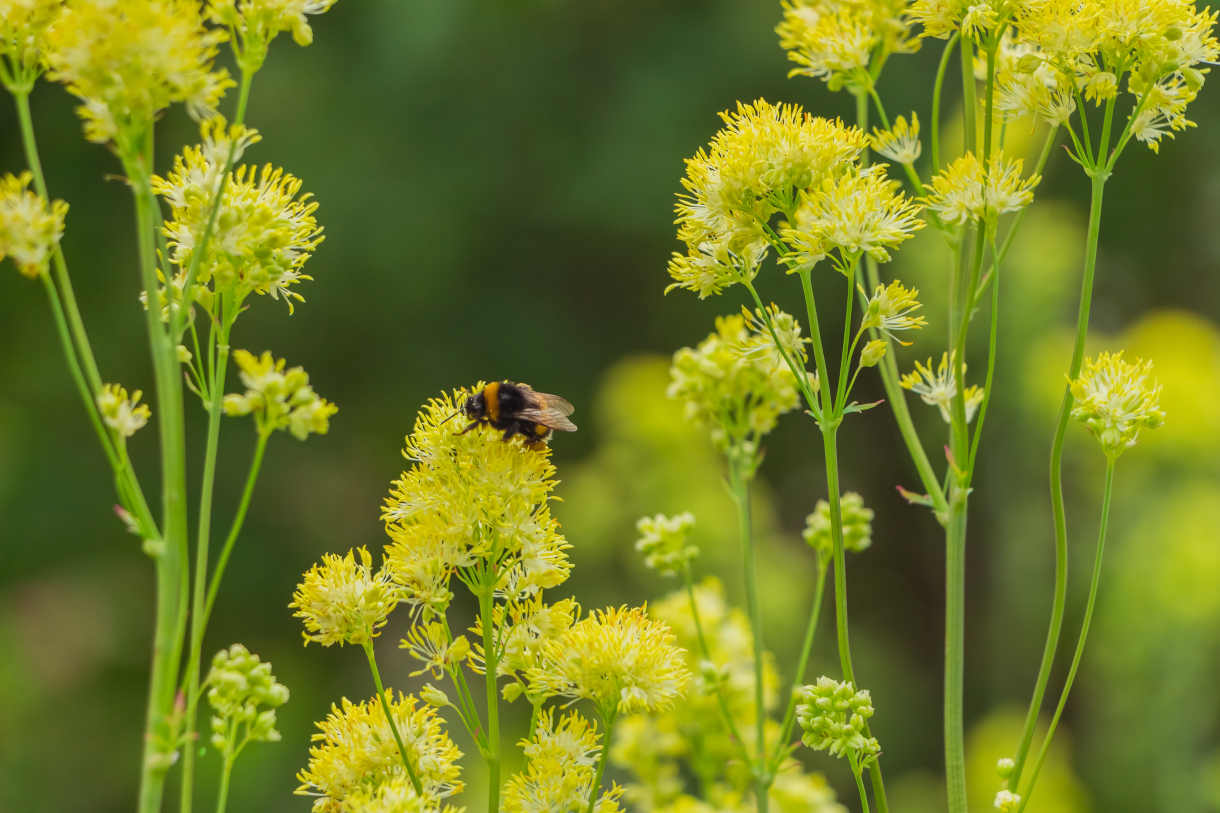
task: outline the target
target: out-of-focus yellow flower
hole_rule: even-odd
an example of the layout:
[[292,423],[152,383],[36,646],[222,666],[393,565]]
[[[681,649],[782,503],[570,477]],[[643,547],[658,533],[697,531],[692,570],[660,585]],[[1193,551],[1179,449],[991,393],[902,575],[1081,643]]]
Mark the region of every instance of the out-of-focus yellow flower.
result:
[[951,163],[931,180],[929,192],[924,202],[928,208],[939,215],[944,222],[952,224],[963,224],[973,220],[993,221],[997,216],[1022,209],[1033,200],[1033,189],[1042,180],[1039,175],[1021,178],[1022,163],[1021,159],[1007,159],[1000,153],[990,158],[985,172],[981,161],[972,153],[966,153]]
[[[772,306],[766,320],[758,313],[716,317],[716,330],[694,348],[681,348],[673,355],[668,396],[684,403],[686,418],[710,430],[713,442],[723,453],[738,449],[745,443],[757,444],[759,438],[773,430],[779,416],[799,406],[799,391],[795,379],[764,323],[769,319],[785,351],[796,364],[803,366],[806,359],[805,342],[796,319]],[[809,382],[816,390],[816,378],[810,373]]]
[[51,203],[27,188],[33,177],[28,171],[16,176],[9,174],[0,177],[0,261],[9,255],[21,274],[35,279],[46,271],[50,258],[62,237],[68,204],[58,200]]
[[[519,742],[526,759],[526,768],[510,778],[504,788],[501,802],[504,813],[549,813],[553,811],[581,811],[587,808],[595,779],[597,761],[603,747],[594,725],[575,711],[565,713],[557,719],[554,710],[546,709],[539,714],[536,728],[530,738]],[[600,795],[593,809],[598,813],[622,813],[617,801],[623,791],[615,786]]]
[[212,65],[219,43],[225,40],[224,30],[204,28],[201,5],[193,0],[69,0],[47,35],[51,76],[84,102],[77,110],[85,124],[85,135],[91,142],[115,144],[122,157],[135,158],[144,134],[163,109],[183,101],[194,118],[203,119],[213,111],[226,89],[234,84],[223,69],[215,72]]
[[653,517],[642,517],[637,522],[636,527],[641,536],[634,547],[644,556],[646,566],[659,572],[663,575],[674,575],[698,555],[698,547],[687,544],[688,533],[695,523],[695,516],[688,512],[671,517],[659,514]]
[[303,619],[305,644],[313,641],[329,646],[337,643],[364,645],[377,636],[400,599],[398,592],[385,568],[373,570],[371,556],[365,547],[349,550],[344,556],[328,553],[308,571],[294,593],[290,608],[296,610],[293,616]]
[[684,664],[684,651],[675,645],[673,632],[662,622],[649,618],[645,607],[624,607],[595,611],[543,645],[541,664],[530,671],[529,681],[550,695],[592,701],[603,719],[612,719],[620,713],[648,710],[656,711],[670,708],[686,691],[690,676]]
[[[861,552],[871,546],[871,524],[874,514],[872,510],[865,507],[861,496],[854,492],[847,492],[841,495],[840,503],[843,529],[844,550],[851,552]],[[833,543],[831,530],[830,503],[825,500],[818,500],[815,510],[806,517],[806,526],[802,534],[803,538],[815,551],[822,562],[828,562],[833,551]]]
[[876,329],[891,339],[903,345],[909,344],[898,339],[895,332],[918,329],[927,325],[926,318],[915,314],[922,306],[918,299],[918,290],[906,287],[896,279],[887,286],[878,285],[869,299],[862,319],[861,330]]
[[865,92],[871,84],[870,66],[894,53],[912,53],[919,49],[919,39],[910,35],[910,23],[906,14],[907,0],[868,0],[846,3],[835,0],[785,0],[783,17],[776,29],[781,45],[788,53],[788,59],[799,66],[789,71],[789,76],[806,75],[824,80],[832,91],[847,87],[852,92]]
[[889,129],[874,128],[869,139],[869,147],[882,156],[897,163],[910,166],[922,155],[922,147],[919,137],[920,130],[918,116],[912,111],[910,122],[900,115],[895,118]]
[[0,8],[0,77],[11,92],[28,91],[34,78],[43,70],[47,46],[46,39],[48,30],[55,20],[63,5],[62,0],[7,0]]
[[833,252],[838,252],[837,268],[844,273],[863,254],[881,263],[891,260],[890,251],[926,225],[918,216],[921,206],[903,195],[900,184],[886,177],[885,165],[877,165],[826,177],[803,196],[790,224],[780,234],[793,250],[784,259],[792,271],[811,268]]
[[[226,293],[235,309],[252,293],[283,297],[291,312],[295,301],[304,301],[293,285],[313,278],[302,273],[302,268],[324,237],[315,217],[317,204],[308,193],[300,194],[301,180],[267,164],[260,171],[243,164],[228,175],[205,255],[198,260],[196,283],[195,299],[208,309],[212,297],[204,294]],[[187,147],[175,159],[171,173],[152,179],[153,190],[169,203],[171,218],[164,226],[172,261],[180,268],[176,285],[180,289],[212,214],[221,175],[231,156],[235,163],[246,149],[260,139],[257,132],[237,125],[229,127],[219,115],[203,122],[200,145]]]
[[253,73],[261,68],[271,41],[281,32],[290,31],[293,39],[299,46],[307,46],[313,42],[313,32],[307,16],[324,13],[332,7],[337,0],[207,0],[207,14],[210,20],[229,29],[239,67],[246,73]]
[[[350,796],[406,775],[401,756],[380,700],[375,698],[356,704],[343,697],[340,705],[333,705],[327,718],[317,724],[318,732],[314,734],[308,766],[296,775],[301,784],[295,791],[298,795],[318,796],[312,808],[319,813],[339,813],[348,809],[345,805]],[[401,694],[395,699],[392,690],[387,690],[386,698],[409,760],[426,796],[431,800],[446,799],[460,792],[465,785],[460,779],[461,752],[445,732],[443,721],[431,706],[420,703],[414,696]]]
[[1071,412],[1072,417],[1084,423],[1100,442],[1107,456],[1113,459],[1135,444],[1141,429],[1158,427],[1164,423],[1165,415],[1159,404],[1160,386],[1149,380],[1152,365],[1150,361],[1125,362],[1120,351],[1116,353],[1103,353],[1085,360],[1079,376],[1071,382],[1071,391],[1075,402]]
[[[931,357],[924,363],[916,362],[914,371],[903,376],[900,382],[901,386],[918,394],[925,403],[938,407],[942,416],[946,423],[951,421],[950,408],[957,391],[951,354],[944,353],[940,362],[933,371]],[[965,408],[967,422],[971,421],[984,396],[982,389],[977,386],[968,386],[965,390]]]
[[302,441],[310,434],[325,434],[329,427],[329,418],[338,411],[338,407],[317,395],[309,384],[308,374],[300,366],[285,370],[286,360],[274,358],[268,350],[257,356],[239,348],[232,355],[240,370],[240,377],[248,390],[243,394],[226,394],[222,405],[227,415],[235,416],[254,414],[258,432],[265,435],[277,430],[286,429]]
[[116,384],[105,384],[96,399],[103,421],[123,438],[128,438],[145,425],[151,416],[151,411],[147,404],[139,404],[143,392],[137,390],[129,395],[126,389]]
[[415,464],[394,481],[382,509],[382,519],[391,542],[386,548],[387,562],[396,582],[405,588],[405,600],[416,609],[442,612],[452,598],[448,581],[459,570],[477,568],[494,569],[498,594],[512,600],[561,584],[571,571],[567,543],[548,507],[556,484],[549,446],[502,440],[499,434],[479,425],[466,432],[451,422],[467,396],[481,387],[470,390],[461,389],[435,397],[422,407],[405,445],[404,456]]

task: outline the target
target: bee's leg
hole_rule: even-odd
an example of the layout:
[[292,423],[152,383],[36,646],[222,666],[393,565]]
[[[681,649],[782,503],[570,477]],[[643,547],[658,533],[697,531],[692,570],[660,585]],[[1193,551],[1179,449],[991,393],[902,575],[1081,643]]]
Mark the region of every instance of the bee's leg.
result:
[[512,439],[512,437],[520,431],[519,426],[515,424],[510,424],[508,428],[504,430],[503,436],[503,440],[507,442]]
[[467,433],[479,425],[480,421],[478,420],[474,420],[464,429],[456,434],[460,435]]

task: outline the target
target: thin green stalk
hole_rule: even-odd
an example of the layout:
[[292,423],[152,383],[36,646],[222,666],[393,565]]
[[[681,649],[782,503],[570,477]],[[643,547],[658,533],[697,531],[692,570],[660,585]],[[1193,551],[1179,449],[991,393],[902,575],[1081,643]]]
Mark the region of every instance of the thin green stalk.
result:
[[950,813],[964,813],[966,809],[966,787],[963,720],[965,551],[967,517],[965,497],[953,501],[946,533],[946,599],[945,622],[944,705],[945,766]]
[[[181,379],[176,373],[176,354],[155,307],[147,308],[146,316],[155,380],[163,486],[164,543],[155,557],[157,578],[156,615],[139,799],[140,813],[154,813],[160,809],[167,766],[161,750],[167,747],[164,723],[172,707],[182,644],[185,593],[183,584],[188,579],[184,417],[182,408]],[[155,244],[156,203],[149,184],[152,162],[152,128],[150,124],[143,156],[125,156],[124,165],[131,183],[135,206],[140,270],[144,287],[151,297],[157,291]]]
[[977,124],[977,112],[976,81],[974,75],[974,50],[973,45],[970,41],[963,39],[960,44],[960,64],[962,72],[964,147],[966,151],[971,152],[976,150],[978,137]]
[[765,813],[768,807],[767,790],[769,786],[762,770],[765,761],[766,745],[765,731],[766,713],[763,682],[763,659],[764,645],[761,613],[757,586],[756,553],[752,530],[749,489],[749,482],[742,469],[745,464],[737,460],[730,460],[730,487],[737,510],[748,613],[753,636],[753,652],[756,737],[756,753],[759,761],[754,772],[757,809],[760,813]]
[[933,174],[939,171],[941,166],[940,155],[940,126],[942,93],[944,81],[953,50],[960,37],[959,33],[955,32],[946,43],[940,59],[933,87],[931,120],[930,125],[930,138],[932,169]]
[[221,292],[217,297],[217,314],[220,329],[214,333],[214,340],[218,346],[218,363],[215,378],[208,382],[209,401],[207,405],[208,421],[197,525],[196,554],[192,603],[190,617],[191,623],[186,676],[186,698],[187,702],[185,740],[188,744],[183,755],[180,806],[181,813],[190,813],[193,803],[195,748],[189,747],[195,740],[197,707],[200,694],[200,670],[203,640],[207,620],[204,614],[205,590],[208,568],[213,498],[225,378],[229,356],[229,334],[233,318],[225,309],[226,299]]
[[[1055,560],[1055,576],[1051,616],[1043,653],[1020,742],[1014,758],[1014,768],[1008,782],[1010,791],[1017,788],[1034,733],[1058,645],[1066,600],[1068,563],[1066,515],[1062,484],[1062,460],[1065,435],[1074,398],[1066,385],[1057,419],[1050,461],[1050,487],[1054,528]],[[1083,359],[1088,327],[1100,232],[1103,199],[1106,175],[1098,173],[1091,178],[1091,199],[1085,261],[1077,321],[1077,332],[1068,377],[1073,379],[1078,375]]]
[[[208,582],[208,588],[200,619],[201,627],[205,629],[211,614],[225,569],[233,548],[243,526],[260,470],[270,433],[259,432],[255,449],[238,507],[217,561],[215,570]],[[198,577],[201,581],[204,575],[201,571]]]
[[[993,388],[994,375],[997,357],[997,344],[999,297],[999,276],[996,272],[992,285],[991,308],[988,347],[987,368],[983,391],[983,398],[977,411],[975,426],[966,467],[966,487],[972,482],[978,450]],[[993,235],[991,242],[994,261],[993,271],[998,272],[999,261]]]
[[776,752],[772,759],[771,770],[773,774],[786,753],[786,746],[795,724],[795,715],[797,703],[797,691],[803,680],[814,641],[819,620],[828,569],[826,562],[819,558],[814,595],[800,653],[787,696],[788,700],[781,726],[781,731]]
[[[683,576],[689,604],[694,622],[701,655],[708,663],[712,662],[711,654],[698,609],[689,562],[683,562]],[[733,740],[740,747],[744,759],[747,764],[751,762],[744,738],[741,735],[726,700],[721,683],[717,681],[714,687],[715,693],[723,720]],[[759,761],[764,758],[760,754]]]
[[1083,655],[1098,592],[1111,504],[1115,458],[1109,458],[1106,467],[1099,532],[1089,592],[1080,631],[1070,667],[1056,708],[1041,747],[1032,767],[1028,783],[1022,793],[1017,813],[1024,810],[1035,787],[1040,770],[1046,758],[1055,732],[1065,707]]
[[851,263],[847,276],[847,288],[840,361],[836,389],[836,394],[833,408],[836,413],[841,413],[846,404],[846,399],[849,391],[848,384],[848,368],[854,345],[851,341],[853,305],[855,300],[856,275],[859,259]]
[[500,736],[498,707],[497,676],[499,655],[494,637],[493,614],[494,565],[490,565],[488,574],[478,594],[480,608],[485,660],[485,680],[488,726],[488,739],[486,753],[488,772],[488,813],[499,813],[500,771]]
[[603,723],[604,731],[603,744],[589,798],[587,813],[594,813],[609,753],[613,730],[617,715],[613,708],[608,715],[603,715]]
[[864,785],[862,776],[863,772],[857,765],[853,764],[852,769],[853,776],[855,780],[861,803],[862,813],[870,813],[870,808],[868,800],[868,795]]
[[755,303],[772,338],[777,350],[789,368],[800,391],[804,398],[809,409],[817,416],[821,414],[821,407],[818,402],[817,396],[810,386],[804,368],[793,359],[784,347],[776,332],[769,312],[763,304],[758,292],[751,282],[745,280],[744,284]]
[[819,392],[822,397],[822,411],[825,418],[832,418],[833,403],[827,362],[823,346],[811,280],[811,274],[809,270],[798,271],[805,302],[807,317],[809,321],[809,334],[814,350],[815,361],[820,381]]
[[371,636],[366,636],[367,640],[362,644],[367,658],[381,704],[408,776],[416,793],[423,796],[423,789],[412,765],[390,709],[377,665]]
[[231,774],[234,760],[227,754],[226,754],[222,768],[217,798],[216,813],[224,813],[226,808]]

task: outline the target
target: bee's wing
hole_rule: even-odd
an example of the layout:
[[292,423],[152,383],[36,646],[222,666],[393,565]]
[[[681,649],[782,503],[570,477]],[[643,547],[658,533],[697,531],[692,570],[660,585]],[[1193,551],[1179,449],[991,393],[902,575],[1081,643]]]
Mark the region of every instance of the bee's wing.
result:
[[535,422],[552,429],[563,431],[576,431],[577,427],[562,410],[548,406],[540,408],[527,408],[517,412],[517,417]]
[[554,394],[544,393],[534,391],[530,394],[538,401],[541,408],[551,410],[564,416],[571,415],[575,409],[573,405],[565,399]]

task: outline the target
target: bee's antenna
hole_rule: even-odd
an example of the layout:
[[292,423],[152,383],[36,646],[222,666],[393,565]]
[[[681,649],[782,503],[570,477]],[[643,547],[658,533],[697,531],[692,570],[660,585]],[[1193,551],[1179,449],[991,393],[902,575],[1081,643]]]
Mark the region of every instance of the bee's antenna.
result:
[[443,425],[453,418],[459,414],[461,410],[457,410],[446,418],[438,424],[438,426]]

